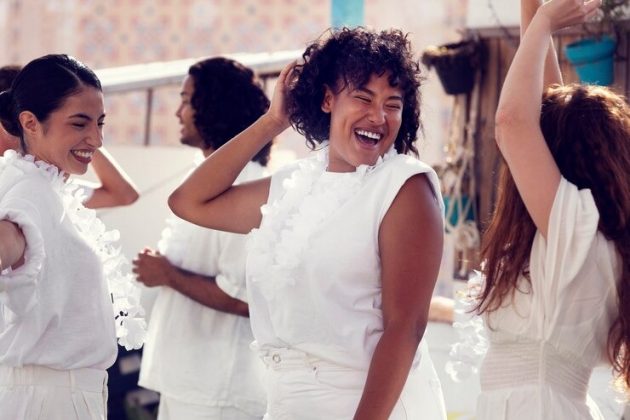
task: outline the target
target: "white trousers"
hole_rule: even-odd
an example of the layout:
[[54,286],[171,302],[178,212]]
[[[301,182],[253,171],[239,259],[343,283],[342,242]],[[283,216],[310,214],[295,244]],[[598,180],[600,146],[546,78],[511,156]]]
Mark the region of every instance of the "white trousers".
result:
[[39,420],[106,420],[107,392],[107,371],[94,369],[80,369],[64,371],[52,369],[40,366],[25,366],[21,368],[17,368],[0,365],[0,419]]
[[253,420],[260,420],[260,417],[253,416],[235,407],[217,407],[194,404],[184,402],[165,396],[163,393],[160,398],[160,402],[158,410],[158,420]]
[[[314,358],[296,350],[276,349],[262,358],[267,366],[267,379],[268,407],[264,420],[320,420],[324,419],[349,420],[353,418],[364,388],[367,372],[343,367]],[[422,359],[418,367],[412,369],[402,392],[389,418],[391,420],[446,420],[446,413],[440,384],[427,351],[423,351]]]

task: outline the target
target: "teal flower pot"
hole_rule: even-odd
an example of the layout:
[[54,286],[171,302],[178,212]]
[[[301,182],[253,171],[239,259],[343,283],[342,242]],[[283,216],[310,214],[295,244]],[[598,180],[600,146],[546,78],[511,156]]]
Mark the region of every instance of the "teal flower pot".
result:
[[591,38],[574,42],[566,45],[565,50],[565,55],[569,61],[575,68],[581,82],[591,84],[595,84],[605,86],[612,84],[614,77],[614,54],[616,47],[616,42],[611,37],[605,36],[598,40]]

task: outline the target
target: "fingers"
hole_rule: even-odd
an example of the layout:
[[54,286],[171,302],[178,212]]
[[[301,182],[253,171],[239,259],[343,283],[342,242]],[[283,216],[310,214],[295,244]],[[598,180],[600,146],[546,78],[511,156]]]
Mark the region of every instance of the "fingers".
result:
[[288,64],[283,68],[278,77],[278,82],[282,84],[285,84],[289,75],[292,74],[294,69],[297,64],[297,60],[294,60]]
[[545,14],[549,21],[553,32],[566,27],[586,22],[597,13],[601,5],[601,0],[552,0],[543,4],[540,10]]
[[589,0],[585,2],[584,2],[583,6],[585,15],[585,20],[588,20],[594,16],[598,11],[602,4],[602,0]]

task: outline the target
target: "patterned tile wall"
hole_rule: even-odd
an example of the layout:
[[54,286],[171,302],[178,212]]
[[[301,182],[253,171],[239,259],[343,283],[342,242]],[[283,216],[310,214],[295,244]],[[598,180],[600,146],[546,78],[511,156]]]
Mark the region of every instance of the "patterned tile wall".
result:
[[[22,63],[48,52],[65,52],[74,55],[94,69],[155,61],[171,60],[233,52],[258,52],[301,48],[329,26],[331,9],[329,1],[293,0],[0,0],[0,63]],[[425,45],[455,40],[458,36],[455,30],[464,26],[467,0],[441,0],[437,2],[426,0],[365,0],[365,23],[376,28],[396,26],[410,33],[418,55]],[[143,120],[146,97],[142,94],[109,95],[107,99],[107,143],[142,144]],[[159,144],[177,144],[178,128],[173,116],[177,104],[178,88],[158,89],[154,97],[155,114],[152,123],[152,142]],[[441,133],[448,119],[449,102],[431,75],[424,91],[426,108],[425,123],[428,132]]]

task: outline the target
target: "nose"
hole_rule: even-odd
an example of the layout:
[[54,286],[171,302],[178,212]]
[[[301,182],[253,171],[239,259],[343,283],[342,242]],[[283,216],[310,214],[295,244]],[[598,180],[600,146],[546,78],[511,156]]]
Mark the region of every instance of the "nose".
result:
[[103,142],[103,134],[102,127],[100,127],[97,123],[95,126],[95,130],[92,134],[88,136],[87,141],[87,143],[91,146],[95,148],[99,148],[102,146]]
[[181,119],[181,115],[182,105],[181,105],[176,109],[175,116],[179,119]]
[[386,115],[385,109],[384,109],[383,105],[374,102],[370,108],[368,115],[368,119],[371,123],[376,124],[381,124],[385,123]]

